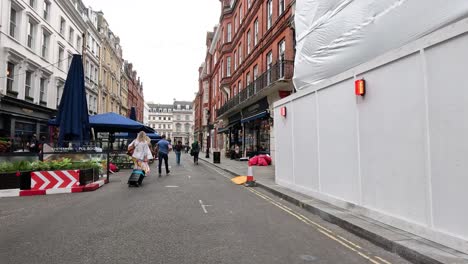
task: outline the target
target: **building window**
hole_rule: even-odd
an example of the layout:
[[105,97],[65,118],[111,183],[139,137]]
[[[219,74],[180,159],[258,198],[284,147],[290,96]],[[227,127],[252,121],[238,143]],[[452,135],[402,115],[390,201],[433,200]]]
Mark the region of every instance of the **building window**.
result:
[[247,54],[250,54],[251,50],[251,33],[250,28],[247,32]]
[[97,83],[98,81],[98,69],[99,68],[95,67],[94,78],[94,82]]
[[17,18],[17,11],[15,9],[11,8],[10,19],[10,28],[9,35],[14,38],[16,37]]
[[190,132],[190,125],[189,124],[185,124],[185,132]]
[[7,91],[14,91],[14,87],[15,69],[15,64],[8,62],[7,65]]
[[250,8],[252,3],[252,0],[247,0],[247,7]]
[[231,75],[231,57],[227,57],[226,66],[226,73],[227,77],[230,77]]
[[69,30],[69,43],[72,44],[74,43],[74,31],[72,27],[70,27]]
[[79,52],[81,50],[82,46],[82,40],[80,36],[77,36],[76,48]]
[[267,84],[270,84],[271,82],[271,78],[272,76],[271,71],[273,58],[271,50],[267,55],[266,62],[267,60]]
[[237,32],[237,15],[235,15],[234,18],[234,32]]
[[163,124],[163,129],[166,129],[166,124]]
[[178,111],[179,110],[181,110],[181,105],[179,103],[177,106]]
[[239,54],[239,65],[243,64],[242,63],[242,42],[239,46],[238,50]]
[[233,89],[233,96],[236,96],[237,94],[236,84],[235,86],[234,84]]
[[181,120],[181,116],[180,115],[176,115],[176,120]]
[[35,26],[32,22],[30,18],[27,25],[27,46],[32,49],[33,48],[34,38],[34,26]]
[[272,16],[273,12],[272,5],[272,0],[268,0],[267,5],[267,30],[271,28],[272,24]]
[[258,77],[258,65],[255,65],[253,69],[253,77],[254,87],[256,87],[257,83],[256,81]]
[[40,81],[40,103],[46,102],[46,97],[47,93],[46,88],[46,84],[47,80],[45,78],[41,78]]
[[249,71],[246,75],[246,85],[247,87],[250,83],[250,73]]
[[242,83],[240,79],[238,82],[238,91],[240,92],[242,89]]
[[65,19],[62,17],[61,16],[60,23],[60,34],[64,36],[65,34]]
[[162,128],[161,124],[159,124],[158,127],[160,130]]
[[237,52],[235,49],[234,54],[234,70],[237,70]]
[[49,40],[49,35],[45,32],[47,31],[43,30],[42,38],[41,53],[42,57],[45,58],[47,57],[48,46]]
[[227,42],[231,42],[232,40],[232,32],[231,23],[228,23],[227,26]]
[[284,63],[283,63],[285,59],[285,40],[282,40],[278,45],[278,63],[280,63],[279,68],[279,77],[282,78],[284,77]]
[[72,60],[72,54],[68,53],[68,68],[69,70]]
[[280,16],[285,10],[285,1],[283,0],[279,0],[278,16]]
[[239,8],[239,24],[242,24],[243,16],[243,12],[242,5],[240,5]]
[[[57,86],[57,95],[56,102],[57,108],[59,107],[62,94],[63,90],[63,84],[61,84]],[[103,98],[103,106],[105,110],[105,108],[106,102],[104,96]]]
[[34,74],[30,71],[26,71],[25,82],[25,99],[29,101],[32,101],[33,99],[32,94],[33,96],[32,85],[32,74]]
[[59,47],[58,58],[59,62],[58,60],[58,68],[61,69],[62,69],[63,65],[62,61],[63,62],[64,49],[63,47]]
[[259,26],[258,18],[257,18],[254,23],[254,46],[256,46],[258,44]]
[[49,20],[48,19],[50,11],[50,3],[46,1],[44,1],[43,8],[43,17],[45,20]]
[[188,115],[186,115],[185,118],[186,121],[189,121],[190,120],[190,116]]
[[33,9],[35,6],[35,0],[29,0],[29,4]]
[[182,125],[178,123],[176,125],[176,132],[181,132],[181,127]]

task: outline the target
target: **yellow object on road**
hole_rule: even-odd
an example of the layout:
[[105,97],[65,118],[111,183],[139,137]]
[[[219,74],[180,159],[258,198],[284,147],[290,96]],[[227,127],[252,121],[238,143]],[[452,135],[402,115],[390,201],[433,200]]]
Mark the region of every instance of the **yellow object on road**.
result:
[[247,181],[247,176],[239,176],[232,178],[231,181],[236,184],[239,185],[245,184]]

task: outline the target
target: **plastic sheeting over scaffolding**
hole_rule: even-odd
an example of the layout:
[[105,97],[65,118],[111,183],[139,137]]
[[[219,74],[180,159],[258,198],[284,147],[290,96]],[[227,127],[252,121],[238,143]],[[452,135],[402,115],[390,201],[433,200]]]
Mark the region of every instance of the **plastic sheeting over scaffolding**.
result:
[[400,47],[451,23],[468,16],[468,1],[464,0],[328,0],[297,0],[295,18],[297,47],[295,65],[294,83],[297,89],[304,89],[323,80],[334,76],[372,59],[386,52]]

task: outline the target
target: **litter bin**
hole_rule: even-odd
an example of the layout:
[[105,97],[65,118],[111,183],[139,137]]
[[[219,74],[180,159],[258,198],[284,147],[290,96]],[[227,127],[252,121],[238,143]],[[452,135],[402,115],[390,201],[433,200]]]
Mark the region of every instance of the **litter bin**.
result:
[[220,161],[221,153],[219,152],[213,152],[213,163],[220,163]]

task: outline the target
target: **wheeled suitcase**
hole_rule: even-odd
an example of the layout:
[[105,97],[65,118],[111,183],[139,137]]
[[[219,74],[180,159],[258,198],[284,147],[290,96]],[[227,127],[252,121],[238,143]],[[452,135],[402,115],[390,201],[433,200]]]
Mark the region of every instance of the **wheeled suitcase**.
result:
[[145,176],[145,174],[143,170],[134,169],[131,174],[128,180],[128,183],[129,187],[132,186],[138,187],[143,184],[142,183],[142,182]]

